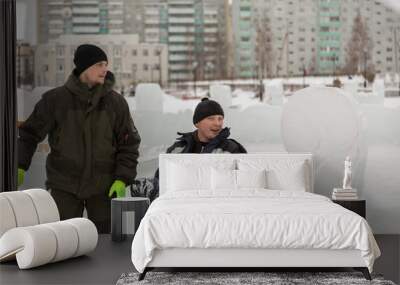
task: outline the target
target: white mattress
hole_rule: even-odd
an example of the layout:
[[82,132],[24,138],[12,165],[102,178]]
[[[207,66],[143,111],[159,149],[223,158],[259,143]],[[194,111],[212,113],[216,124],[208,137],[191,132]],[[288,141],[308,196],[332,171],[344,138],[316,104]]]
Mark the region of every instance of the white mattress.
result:
[[153,202],[142,221],[134,238],[132,246],[132,262],[138,271],[142,272],[153,257],[155,249],[180,248],[251,248],[290,249],[334,249],[359,250],[366,266],[372,271],[374,260],[381,254],[367,222],[360,216],[332,202],[327,197],[305,192],[251,189],[230,195],[218,197],[206,196],[199,196],[197,191],[174,192],[164,194]]

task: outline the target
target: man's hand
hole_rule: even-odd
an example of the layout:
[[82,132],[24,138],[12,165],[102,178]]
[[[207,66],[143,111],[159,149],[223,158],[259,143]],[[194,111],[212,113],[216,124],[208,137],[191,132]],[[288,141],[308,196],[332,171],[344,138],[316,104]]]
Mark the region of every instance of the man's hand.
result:
[[113,194],[116,193],[116,197],[118,198],[125,197],[125,190],[126,186],[124,182],[120,180],[115,180],[111,187],[109,191],[109,197],[112,197]]
[[25,171],[24,169],[18,168],[18,182],[17,186],[19,187],[20,186],[24,183],[24,179]]

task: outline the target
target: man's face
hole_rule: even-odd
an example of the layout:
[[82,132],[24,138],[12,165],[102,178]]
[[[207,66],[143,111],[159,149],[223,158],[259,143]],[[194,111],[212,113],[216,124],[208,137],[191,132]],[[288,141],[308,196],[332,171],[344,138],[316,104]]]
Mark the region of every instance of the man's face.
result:
[[104,84],[106,73],[107,75],[107,69],[108,65],[107,61],[101,61],[91,66],[83,72],[83,74],[87,82],[91,85]]
[[199,122],[195,124],[198,130],[198,136],[200,140],[201,141],[206,142],[210,141],[214,138],[219,134],[223,127],[224,117],[221,115],[213,115],[205,118]]

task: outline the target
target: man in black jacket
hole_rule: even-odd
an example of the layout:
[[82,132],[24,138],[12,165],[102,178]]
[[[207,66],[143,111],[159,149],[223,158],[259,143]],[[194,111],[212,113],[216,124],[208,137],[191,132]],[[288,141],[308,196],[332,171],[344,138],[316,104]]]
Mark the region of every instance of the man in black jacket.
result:
[[35,107],[33,112],[29,117],[19,128],[18,151],[18,185],[23,184],[24,174],[30,165],[32,157],[38,144],[48,135],[48,142],[51,150],[47,158],[46,165],[47,178],[46,185],[55,201],[59,210],[61,219],[66,219],[82,216],[85,207],[89,217],[95,224],[99,232],[104,233],[110,232],[110,197],[115,194],[118,198],[125,196],[125,186],[133,182],[136,176],[136,171],[140,138],[132,120],[126,100],[112,89],[115,82],[113,74],[107,70],[107,56],[99,47],[92,45],[82,45],[77,48],[74,57],[75,68],[65,84],[45,93]]
[[[196,131],[185,133],[177,133],[181,136],[176,140],[174,144],[167,149],[167,153],[247,153],[246,149],[241,144],[234,140],[229,138],[230,132],[228,127],[223,128],[224,118],[224,113],[222,107],[215,101],[203,98],[196,108],[193,117],[193,123],[196,127]],[[136,180],[131,191],[133,196],[147,196],[152,202],[159,194],[159,185],[158,181],[159,177],[159,172],[158,168],[153,179]]]
[[196,127],[196,131],[185,133],[178,133],[180,136],[175,143],[167,149],[167,153],[246,153],[245,149],[241,144],[234,140],[229,138],[230,132],[228,127],[223,128],[224,118],[224,113],[222,108],[216,101],[210,100],[207,98],[203,98],[196,108],[193,117],[193,123]]

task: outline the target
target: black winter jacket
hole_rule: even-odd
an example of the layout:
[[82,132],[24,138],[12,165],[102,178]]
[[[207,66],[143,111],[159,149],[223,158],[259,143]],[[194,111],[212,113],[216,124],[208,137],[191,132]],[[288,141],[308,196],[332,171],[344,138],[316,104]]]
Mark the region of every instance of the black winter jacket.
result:
[[[247,153],[246,149],[242,145],[236,141],[228,138],[230,134],[229,128],[224,128],[215,138],[206,144],[205,144],[200,153]],[[182,137],[177,138],[176,142],[171,146],[167,149],[167,153],[193,153],[193,150],[196,143],[198,143],[195,138],[197,130],[192,132],[184,133],[177,133]]]
[[106,78],[105,84],[89,89],[87,85],[83,84],[74,73],[70,76],[65,85],[51,90],[45,93],[36,105],[32,114],[19,128],[18,151],[18,166],[26,170],[30,167],[32,157],[38,144],[48,135],[48,141],[51,151],[47,157],[46,166],[47,176],[46,187],[66,191],[83,198],[94,195],[107,193],[114,180],[119,179],[130,185],[135,180],[140,137],[133,123],[126,100],[112,89],[115,81],[112,73],[108,72]]

